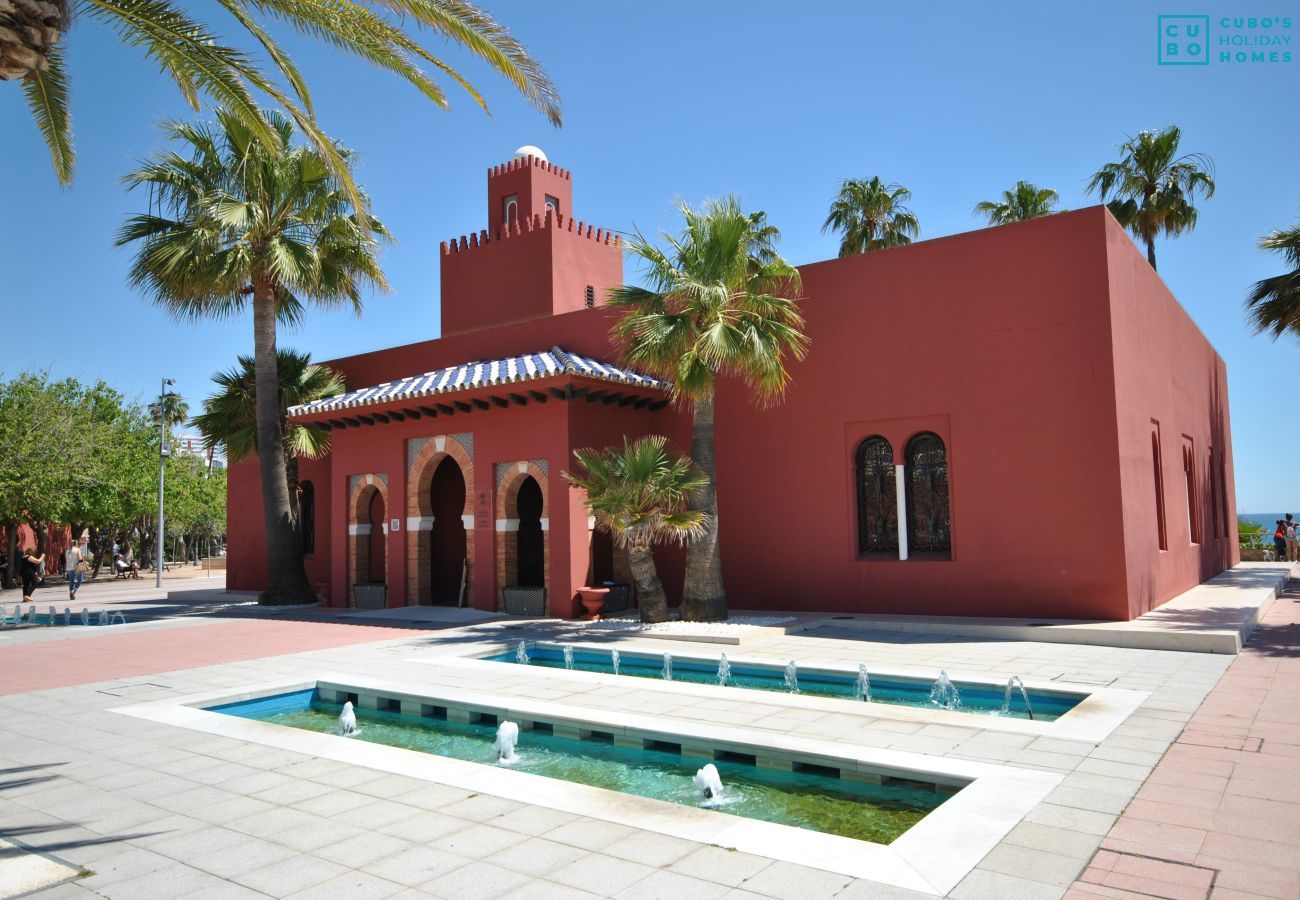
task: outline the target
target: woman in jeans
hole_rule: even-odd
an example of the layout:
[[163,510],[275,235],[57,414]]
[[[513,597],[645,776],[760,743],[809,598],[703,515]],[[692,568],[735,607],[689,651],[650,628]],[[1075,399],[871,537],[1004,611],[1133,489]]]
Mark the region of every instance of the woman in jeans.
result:
[[1287,557],[1286,525],[1284,520],[1280,519],[1276,521],[1274,537],[1276,556],[1276,561],[1286,561]]
[[70,600],[75,601],[77,591],[83,582],[88,568],[88,561],[85,549],[88,542],[84,538],[81,543],[70,546],[65,555],[65,566]]

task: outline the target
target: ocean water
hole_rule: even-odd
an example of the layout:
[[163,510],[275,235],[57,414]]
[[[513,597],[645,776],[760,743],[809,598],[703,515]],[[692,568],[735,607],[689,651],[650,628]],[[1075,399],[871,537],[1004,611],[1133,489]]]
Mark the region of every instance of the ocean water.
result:
[[[1276,513],[1257,513],[1251,514],[1239,513],[1237,518],[1262,526],[1271,535],[1277,520],[1285,518],[1286,512],[1280,512]],[[1296,518],[1300,518],[1300,509],[1290,510]]]

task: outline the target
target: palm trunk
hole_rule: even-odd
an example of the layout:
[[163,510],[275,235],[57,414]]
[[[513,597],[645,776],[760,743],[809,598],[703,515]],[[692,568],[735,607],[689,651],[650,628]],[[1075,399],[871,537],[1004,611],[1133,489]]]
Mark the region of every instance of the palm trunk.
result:
[[728,617],[719,548],[714,442],[714,397],[711,391],[694,401],[691,452],[694,462],[709,479],[704,487],[690,498],[689,509],[705,513],[707,519],[703,534],[686,546],[685,579],[681,609],[682,619],[690,621],[718,621]]
[[[297,456],[286,444],[284,455],[284,463],[290,508],[290,516],[298,546],[302,546],[301,514],[300,509],[300,483]],[[282,425],[282,437],[284,433]]]
[[627,549],[629,564],[636,587],[641,621],[647,623],[657,623],[668,620],[668,610],[666,594],[659,578],[650,547],[630,544]]
[[295,530],[284,463],[284,452],[279,401],[276,337],[276,316],[274,287],[263,277],[255,282],[253,299],[254,319],[255,404],[259,464],[262,486],[267,558],[267,587],[259,597],[259,603],[271,605],[310,603],[316,599],[305,572],[300,541],[295,540]]
[[1147,257],[1148,261],[1153,270],[1157,270],[1154,239],[1146,239]]

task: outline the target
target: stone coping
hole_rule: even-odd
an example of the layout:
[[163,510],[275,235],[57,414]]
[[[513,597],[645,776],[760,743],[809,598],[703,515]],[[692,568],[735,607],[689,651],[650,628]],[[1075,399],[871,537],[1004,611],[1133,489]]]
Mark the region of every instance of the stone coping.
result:
[[[613,711],[594,712],[555,703],[355,675],[322,673],[318,678],[265,683],[240,691],[213,691],[180,699],[115,708],[114,712],[156,722],[421,779],[664,834],[932,894],[947,894],[1036,806],[1062,782],[1061,774],[776,734],[728,726],[677,721],[668,726],[656,717]],[[852,760],[860,771],[909,772],[966,786],[888,846],[733,816],[716,810],[696,809],[516,771],[229,716],[198,707],[311,688],[320,684],[383,698],[502,710],[517,717],[567,721],[603,730],[666,735],[710,745],[737,745],[800,758]]]
[[1046,618],[989,618],[946,616],[929,617],[897,615],[842,615],[798,622],[786,629],[789,634],[826,628],[959,635],[994,639],[1094,645],[1139,649],[1228,654],[1237,654],[1288,579],[1292,567],[1285,563],[1241,563],[1132,621],[1089,622]]

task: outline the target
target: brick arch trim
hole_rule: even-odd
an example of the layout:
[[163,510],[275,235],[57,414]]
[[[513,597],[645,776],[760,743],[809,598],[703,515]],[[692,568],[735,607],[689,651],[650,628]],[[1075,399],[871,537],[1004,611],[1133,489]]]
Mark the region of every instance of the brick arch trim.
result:
[[418,603],[429,603],[433,597],[430,579],[431,556],[432,503],[430,493],[433,476],[444,458],[451,457],[459,467],[466,486],[466,494],[462,515],[466,530],[467,584],[470,592],[469,605],[473,605],[473,576],[475,564],[474,509],[475,485],[472,435],[450,435],[442,434],[408,442],[407,513],[407,537],[406,544],[408,583],[408,596]]
[[[496,464],[496,483],[494,548],[496,563],[498,609],[504,610],[503,589],[511,584],[511,568],[517,559],[518,519],[517,499],[520,488],[528,477],[535,479],[541,489],[543,501],[541,514],[543,535],[544,584],[549,586],[551,569],[549,520],[549,466],[545,460],[527,460]],[[548,607],[555,599],[548,597]]]
[[[349,480],[348,515],[348,584],[356,584],[362,556],[368,559],[369,543],[374,537],[368,531],[361,533],[363,517],[368,515],[371,496],[377,491],[384,501],[386,517],[392,518],[392,509],[389,496],[387,475],[379,472],[352,476]],[[391,559],[391,553],[385,553],[386,567]],[[384,572],[384,583],[388,582],[388,573]]]

